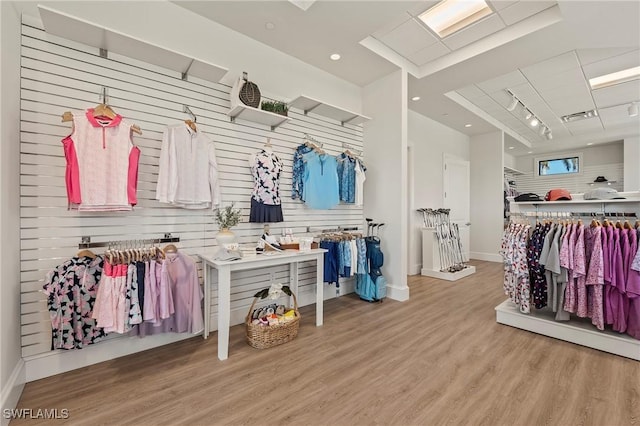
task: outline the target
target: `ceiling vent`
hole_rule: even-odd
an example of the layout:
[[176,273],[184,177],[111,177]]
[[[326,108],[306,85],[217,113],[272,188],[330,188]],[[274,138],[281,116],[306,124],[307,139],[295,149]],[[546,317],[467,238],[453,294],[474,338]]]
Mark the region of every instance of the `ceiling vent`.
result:
[[562,122],[566,123],[571,122],[594,118],[598,116],[598,114],[597,110],[593,109],[593,110],[582,112],[566,115],[561,117]]

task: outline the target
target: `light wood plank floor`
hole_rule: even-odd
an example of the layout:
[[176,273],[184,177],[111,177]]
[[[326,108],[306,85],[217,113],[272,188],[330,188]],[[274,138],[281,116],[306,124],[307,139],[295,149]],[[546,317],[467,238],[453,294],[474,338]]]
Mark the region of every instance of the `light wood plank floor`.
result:
[[218,362],[215,336],[207,341],[196,338],[27,384],[18,408],[68,408],[72,424],[248,424],[355,425],[387,424],[410,425],[640,425],[640,363],[495,323],[494,307],[505,299],[501,292],[502,273],[500,264],[476,262],[477,274],[453,283],[421,277],[410,277],[411,301],[403,303],[388,300],[381,304],[369,304],[349,295],[325,303],[325,326],[314,327],[313,305],[302,309],[303,317],[298,339],[280,347],[259,351],[244,344],[242,325],[232,328],[229,360]]

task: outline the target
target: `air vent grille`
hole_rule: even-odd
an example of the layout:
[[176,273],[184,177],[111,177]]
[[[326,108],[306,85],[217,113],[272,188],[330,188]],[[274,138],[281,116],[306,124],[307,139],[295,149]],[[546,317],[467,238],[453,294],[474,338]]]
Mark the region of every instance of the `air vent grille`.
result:
[[597,110],[593,109],[593,110],[576,113],[567,115],[561,117],[561,119],[564,123],[571,122],[594,118],[598,116],[598,114]]

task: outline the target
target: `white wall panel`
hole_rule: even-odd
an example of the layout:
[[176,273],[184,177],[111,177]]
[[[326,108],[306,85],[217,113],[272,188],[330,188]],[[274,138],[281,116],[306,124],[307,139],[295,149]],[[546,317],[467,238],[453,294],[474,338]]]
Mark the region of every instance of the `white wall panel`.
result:
[[[23,357],[50,353],[50,326],[45,299],[41,290],[46,272],[77,253],[81,236],[91,236],[93,241],[156,238],[169,231],[180,238],[179,248],[190,255],[215,248],[216,227],[211,211],[195,211],[171,208],[154,200],[162,133],[166,125],[184,120],[183,105],[188,105],[198,118],[198,127],[212,137],[216,145],[223,204],[234,202],[242,210],[243,222],[235,230],[241,243],[255,242],[262,232],[262,224],[248,224],[252,180],[247,161],[249,155],[259,150],[268,136],[285,165],[281,180],[281,192],[285,222],[271,225],[272,234],[279,234],[282,228],[293,228],[295,233],[305,232],[307,226],[326,228],[341,226],[362,226],[363,214],[361,206],[343,205],[329,211],[308,210],[301,202],[290,200],[292,155],[306,133],[323,142],[326,152],[337,154],[343,150],[343,142],[362,151],[363,134],[361,126],[346,125],[312,114],[305,116],[300,111],[289,110],[291,121],[272,132],[265,126],[244,121],[232,124],[228,117],[230,87],[193,78],[183,81],[177,73],[117,55],[101,58],[96,49],[46,34],[39,28],[24,23],[22,29],[20,170],[21,254],[21,328]],[[67,110],[81,110],[98,104],[103,86],[108,87],[109,102],[116,111],[141,127],[143,136],[134,135],[134,140],[141,150],[138,189],[138,206],[131,212],[80,212],[68,210],[64,177],[65,163],[61,139],[70,133],[71,123],[61,123],[60,115]],[[232,323],[239,323],[245,314],[256,290],[268,286],[271,274],[278,281],[289,282],[289,267],[281,266],[264,270],[240,272],[232,276]],[[313,303],[315,290],[315,265],[308,262],[300,265],[299,302]],[[213,327],[216,327],[217,293],[215,287],[211,299]],[[347,281],[341,288],[342,295],[353,286]],[[325,295],[332,298],[336,291],[326,287]],[[114,342],[106,341],[94,345],[107,347]]]

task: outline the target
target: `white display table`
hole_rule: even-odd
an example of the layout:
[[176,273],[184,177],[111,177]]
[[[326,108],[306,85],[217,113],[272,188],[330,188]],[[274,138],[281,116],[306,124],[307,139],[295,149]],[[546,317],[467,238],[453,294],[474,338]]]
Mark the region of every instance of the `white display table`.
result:
[[218,359],[223,360],[228,358],[229,335],[231,306],[230,294],[231,280],[231,272],[245,270],[261,268],[285,264],[290,264],[290,288],[296,295],[298,290],[298,263],[315,259],[317,263],[316,280],[316,326],[321,326],[323,322],[323,278],[325,249],[313,249],[306,252],[300,252],[295,250],[280,252],[270,252],[233,261],[220,261],[215,259],[215,253],[208,253],[198,254],[203,263],[203,275],[205,299],[205,326],[203,337],[207,338],[210,331],[210,314],[212,278],[213,270],[217,271],[218,283]]

